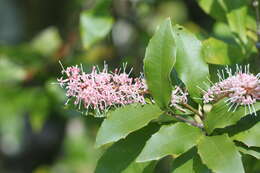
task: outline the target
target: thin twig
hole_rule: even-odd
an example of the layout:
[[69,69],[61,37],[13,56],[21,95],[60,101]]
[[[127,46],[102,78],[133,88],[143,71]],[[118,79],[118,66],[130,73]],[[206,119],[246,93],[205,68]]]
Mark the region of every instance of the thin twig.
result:
[[197,110],[191,106],[186,103],[182,103],[182,107],[183,106],[191,111],[196,114],[202,119],[203,119],[203,115]]
[[203,128],[204,128],[203,124],[200,124],[194,121],[190,120],[187,119],[179,115],[171,114],[173,113],[169,112],[167,114],[174,117],[175,118],[182,121],[187,123],[191,125],[202,129]]

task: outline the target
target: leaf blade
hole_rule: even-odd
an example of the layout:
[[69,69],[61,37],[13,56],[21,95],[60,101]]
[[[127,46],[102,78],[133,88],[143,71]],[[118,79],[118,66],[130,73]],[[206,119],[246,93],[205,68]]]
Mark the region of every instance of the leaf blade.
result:
[[247,15],[247,1],[245,0],[229,1],[231,0],[218,0],[221,5],[226,12],[226,17],[231,30],[232,31],[237,34],[244,43],[247,43],[246,27]]
[[[212,133],[214,129],[219,128],[223,128],[227,126],[235,124],[237,122],[243,117],[249,114],[248,111],[245,114],[245,108],[242,106],[238,107],[236,111],[234,112],[228,112],[228,107],[226,104],[225,99],[223,99],[214,105],[211,111],[212,112],[207,113],[204,121],[205,127],[208,133]],[[258,102],[254,105],[257,112],[257,110],[260,110],[260,103]]]
[[[105,119],[100,128],[97,135],[96,142],[96,146],[98,147],[105,144],[117,141],[122,138],[124,138],[130,133],[143,127],[148,124],[151,120],[155,119],[161,115],[162,111],[155,105],[148,105],[148,104],[143,106],[141,105],[128,105],[124,107],[120,108],[117,109],[109,114],[107,119]],[[126,124],[127,121],[127,126]]]
[[114,144],[106,150],[106,151],[99,160],[97,166],[95,170],[95,173],[125,173],[132,172],[141,173],[145,171],[153,162],[139,163],[135,163],[135,159],[141,151],[146,141],[153,133],[157,131],[159,127],[155,124],[151,124],[151,125],[145,127],[131,134],[125,139],[123,139]]
[[260,147],[260,132],[259,134],[260,130],[260,122],[259,122],[256,124],[251,128],[245,131],[239,133],[233,136],[232,139],[242,142],[248,146],[249,147],[255,146],[256,147]]
[[[193,147],[202,135],[202,133],[199,128],[193,127],[188,125],[184,123],[177,123],[172,125],[164,126],[155,134],[148,140],[143,150],[137,159],[137,162],[143,162],[153,160],[157,160],[167,155],[174,154],[178,155],[183,153]],[[178,142],[182,139],[182,143]]]
[[214,0],[197,0],[199,5],[206,13],[210,15],[217,20],[225,22],[226,21],[227,21],[224,9],[222,7],[219,3],[218,1]]
[[173,27],[173,34],[176,41],[177,51],[177,56],[175,66],[174,66],[178,74],[178,76],[184,83],[188,90],[191,97],[200,97],[199,91],[201,91],[196,87],[200,87],[203,88],[203,82],[206,81],[207,77],[209,76],[209,72],[208,65],[204,61],[202,53],[202,45],[200,41],[191,33],[184,28],[178,25]]
[[239,151],[243,153],[243,154],[250,155],[256,158],[256,159],[260,159],[260,152],[254,150],[248,149],[245,148],[240,146],[241,147],[237,147]]
[[112,28],[113,22],[113,18],[107,15],[103,15],[99,16],[100,15],[95,15],[94,12],[90,11],[84,11],[86,12],[82,12],[80,16],[80,32],[82,39],[83,45],[85,49],[89,49],[93,44],[102,39],[109,33]]
[[235,45],[225,43],[225,42],[214,38],[210,38],[204,41],[203,42],[203,56],[206,62],[212,64],[224,65],[228,65],[237,63],[241,62],[244,57],[243,52],[242,54],[241,48]]
[[200,140],[199,144],[198,145],[198,152],[204,164],[205,164],[216,173],[230,173],[231,169],[233,172],[240,173],[244,173],[244,170],[240,155],[236,148],[236,147],[229,137],[227,135],[224,135],[220,136],[212,136],[208,137],[206,136]]
[[171,82],[170,78],[170,74],[175,62],[176,58],[176,54],[175,43],[174,39],[172,35],[172,28],[170,19],[169,18],[163,22],[159,27],[150,41],[146,49],[145,57],[144,62],[144,71],[148,87],[156,103],[162,108],[166,108],[170,101],[172,90]]

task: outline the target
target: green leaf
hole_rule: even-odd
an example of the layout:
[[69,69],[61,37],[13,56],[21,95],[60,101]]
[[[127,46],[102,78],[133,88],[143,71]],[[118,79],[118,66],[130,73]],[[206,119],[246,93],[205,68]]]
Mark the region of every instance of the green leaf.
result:
[[202,52],[202,45],[200,41],[191,33],[184,28],[180,26],[175,26],[174,28],[173,26],[175,40],[177,48],[177,56],[175,66],[175,68],[178,74],[178,76],[184,83],[188,90],[190,95],[193,97],[200,97],[200,93],[198,87],[203,87],[203,81],[206,81],[207,77],[208,75],[209,77],[208,65],[204,62]]
[[233,136],[232,139],[242,142],[248,146],[250,147],[254,146],[256,147],[260,147],[260,122],[259,122],[251,128],[245,131],[239,133]]
[[[245,111],[246,108],[243,106],[239,106],[236,110],[235,112],[230,112],[228,111],[229,107],[227,106],[225,100],[227,99],[223,99],[214,105],[211,111],[212,112],[207,113],[204,121],[205,127],[208,133],[212,133],[215,128],[223,128],[227,126],[235,124],[238,121],[243,117],[250,113],[248,112],[250,111]],[[254,106],[256,110],[260,110],[260,102],[257,102]]]
[[186,152],[180,155],[179,157],[175,158],[172,164],[172,166],[171,173],[196,173],[193,168],[193,157],[194,157],[196,153],[196,149],[195,147]]
[[7,57],[3,55],[0,55],[0,83],[1,85],[9,83],[13,83],[20,82],[26,78],[26,70],[21,66],[13,62]]
[[141,105],[128,105],[121,108],[116,109],[116,110],[109,113],[107,119],[105,119],[100,128],[98,132],[96,142],[96,146],[98,147],[105,144],[117,141],[122,138],[125,138],[128,134],[145,126],[152,120],[157,118],[163,113],[159,108],[158,106],[154,105],[148,105],[148,104],[143,106]]
[[[28,69],[35,70],[37,71],[38,69],[43,68],[44,65],[46,65],[46,57],[43,57],[39,52],[34,49],[28,44],[20,44],[22,45],[14,46],[0,46],[0,53],[1,51],[0,59],[5,58],[9,59],[11,61],[16,64],[17,62],[17,67],[20,69],[20,68],[24,68],[24,70]],[[19,67],[18,66],[22,65],[23,66]],[[2,69],[2,67],[0,67],[1,71]],[[1,74],[2,72],[2,71],[0,72]]]
[[236,148],[236,147],[230,138],[226,135],[221,135],[223,136],[212,136],[208,137],[206,136],[200,140],[199,144],[198,145],[198,152],[201,158],[203,163],[205,164],[216,173],[230,173],[231,171],[235,173],[244,173],[244,170],[240,154]]
[[80,31],[82,39],[83,45],[85,49],[89,49],[93,44],[102,39],[109,33],[112,27],[113,23],[113,18],[107,15],[98,15],[91,11],[84,11],[86,12],[82,12],[80,16]]
[[193,148],[179,156],[180,157],[175,158],[172,164],[171,173],[211,173],[211,172],[202,162],[198,154],[197,155],[197,150],[194,146]]
[[[29,114],[30,116],[30,121],[32,128],[32,129],[34,132],[38,132],[43,129],[42,128],[48,116],[49,112],[50,105],[49,100],[45,91],[43,90],[37,90],[34,92],[32,92],[31,98],[31,102],[29,106],[30,108]],[[29,99],[29,95],[27,95],[27,99]],[[40,98],[42,99],[39,99]]]
[[218,40],[214,38],[210,38],[204,41],[203,42],[203,55],[206,62],[211,64],[228,65],[241,62],[241,61],[244,57],[244,56],[240,48],[234,45],[230,44],[228,44],[220,40]]
[[163,22],[159,27],[150,41],[146,49],[145,57],[144,62],[144,70],[145,76],[149,90],[155,101],[161,108],[166,108],[168,105],[171,98],[172,88],[171,84],[170,75],[176,59],[176,51],[174,39],[172,33],[172,28],[170,19],[169,18]]
[[247,149],[243,147],[237,147],[239,151],[243,153],[244,154],[250,155],[260,160],[260,152],[247,148]]
[[224,127],[226,128],[215,129],[212,135],[223,134],[225,133],[229,135],[229,136],[233,136],[239,133],[247,130],[251,128],[260,121],[260,115],[258,116],[253,116],[250,114],[240,119],[237,123],[230,126]]
[[140,163],[134,162],[130,164],[128,168],[123,171],[122,173],[149,173],[153,172],[157,163],[157,161],[149,161],[151,162]]
[[[156,167],[158,162],[156,161],[153,161],[149,162],[149,166],[148,164],[144,169],[142,173],[150,173],[154,172],[154,171]],[[133,172],[128,172],[131,173]]]
[[202,135],[202,133],[200,129],[186,124],[184,123],[176,123],[176,124],[164,126],[155,134],[148,140],[143,150],[137,159],[137,162],[143,162],[153,160],[157,160],[165,156],[170,155],[177,155],[181,154],[185,152],[191,148],[196,145],[196,143]]
[[217,20],[220,21],[224,22],[227,21],[225,13],[225,11],[219,3],[218,0],[197,0],[199,5],[206,13],[210,15]]
[[194,156],[193,161],[193,169],[195,172],[196,173],[212,173],[212,171],[204,164],[203,163],[199,155],[198,154],[198,153]]
[[153,124],[131,134],[125,139],[123,139],[118,142],[114,144],[109,148],[107,150],[102,156],[99,160],[96,168],[95,173],[144,173],[146,170],[151,168],[151,164],[153,164],[156,162],[136,163],[135,160],[136,158],[141,151],[146,141],[152,134],[158,130],[158,126],[154,124]]
[[40,33],[34,37],[30,44],[31,48],[35,49],[37,51],[43,55],[45,56],[49,56],[54,55],[52,54],[56,52],[61,45],[62,41],[59,34],[58,29],[54,27],[50,27],[44,30]]
[[214,36],[222,40],[224,40],[228,42],[228,43],[232,43],[232,44],[236,43],[234,36],[227,23],[219,22],[215,22],[215,23],[213,27],[213,32]]
[[241,40],[245,43],[247,43],[246,27],[247,15],[247,1],[245,0],[238,0],[234,1],[230,0],[218,0],[224,10],[225,10],[227,19],[229,25],[231,30],[239,36]]
[[201,8],[207,13],[217,20],[217,21],[226,22],[229,24],[231,30],[239,36],[245,44],[247,41],[246,33],[247,19],[247,1],[245,0],[238,0],[234,1],[230,0],[197,0]]

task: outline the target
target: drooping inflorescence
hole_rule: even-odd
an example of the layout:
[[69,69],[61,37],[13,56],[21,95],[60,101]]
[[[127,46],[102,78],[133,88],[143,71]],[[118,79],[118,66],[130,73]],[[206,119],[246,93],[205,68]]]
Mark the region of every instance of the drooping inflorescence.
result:
[[[103,70],[99,70],[96,66],[93,67],[91,73],[85,73],[81,67],[80,69],[77,65],[67,68],[62,70],[63,77],[59,78],[58,81],[59,85],[66,90],[66,95],[68,98],[67,104],[70,100],[74,100],[73,104],[78,106],[79,109],[84,108],[85,110],[92,109],[99,113],[103,113],[107,111],[110,107],[116,106],[122,106],[134,103],[148,104],[145,99],[146,94],[149,98],[149,92],[147,86],[143,77],[134,78],[130,77],[130,73],[125,73],[125,66],[122,71],[117,69],[113,72],[109,72],[106,64],[105,63]],[[172,97],[170,107],[182,108],[177,105],[182,102],[187,102],[187,93],[182,91],[182,89],[178,87],[173,88]],[[153,103],[153,100],[150,95],[150,99]]]
[[[249,72],[249,65],[244,67],[240,66],[237,65],[236,72],[232,74],[232,70],[230,68],[226,67],[224,73],[224,70],[218,72],[219,82],[215,84],[213,84],[207,91],[203,91],[205,92],[203,97],[204,103],[208,103],[213,102],[219,99],[220,98],[225,97],[229,98],[226,101],[229,107],[229,111],[233,110],[234,113],[238,107],[239,106],[245,106],[245,111],[247,110],[246,107],[248,108],[250,114],[256,114],[256,109],[255,111],[254,105],[256,101],[260,100],[260,73],[256,75],[253,74]],[[225,80],[225,72],[228,76]]]

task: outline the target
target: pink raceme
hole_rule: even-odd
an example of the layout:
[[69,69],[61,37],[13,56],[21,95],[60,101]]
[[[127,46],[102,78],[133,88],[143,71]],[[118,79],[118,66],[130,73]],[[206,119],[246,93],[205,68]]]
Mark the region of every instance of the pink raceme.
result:
[[145,84],[144,79],[140,78],[131,78],[124,70],[121,74],[120,70],[116,70],[112,73],[108,72],[107,66],[106,64],[101,72],[94,66],[91,73],[87,74],[82,69],[77,66],[70,67],[63,69],[62,73],[65,74],[65,78],[57,79],[60,86],[66,89],[66,94],[69,99],[73,99],[75,105],[82,106],[87,109],[91,108],[98,111],[104,111],[112,106],[116,106],[125,105],[133,103],[139,103],[144,104],[146,103],[144,98],[147,88]]
[[228,103],[230,112],[233,109],[234,112],[236,110],[238,106],[246,106],[248,109],[250,114],[254,113],[255,115],[256,113],[256,109],[255,111],[254,105],[256,101],[260,100],[260,79],[259,81],[260,74],[256,75],[251,74],[249,71],[249,66],[245,66],[244,69],[240,66],[237,66],[237,70],[233,75],[231,69],[227,68],[225,70],[228,75],[229,76],[225,79],[224,75],[224,71],[218,73],[219,78],[219,82],[210,87],[207,91],[205,91],[203,98],[204,99],[204,103],[208,103],[216,101],[218,98],[227,97],[229,98],[225,101]]
[[[108,72],[108,68],[105,63],[103,70],[100,71],[96,66],[93,67],[91,73],[86,73],[80,68],[76,65],[62,70],[63,77],[59,78],[58,81],[59,85],[66,90],[66,95],[68,98],[67,104],[70,100],[74,100],[73,104],[78,106],[79,110],[80,109],[84,108],[85,110],[92,109],[99,113],[103,113],[107,111],[110,107],[117,106],[122,106],[134,103],[146,104],[145,95],[149,96],[149,92],[147,86],[143,77],[133,78],[129,76],[129,73],[117,69],[113,72]],[[174,107],[178,109],[182,109],[178,104],[183,102],[187,103],[187,93],[183,92],[181,88],[176,86],[173,90],[170,105],[170,107]],[[154,102],[151,96],[150,99]]]

